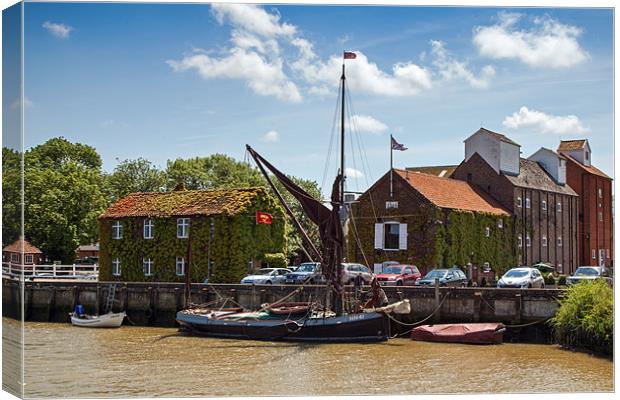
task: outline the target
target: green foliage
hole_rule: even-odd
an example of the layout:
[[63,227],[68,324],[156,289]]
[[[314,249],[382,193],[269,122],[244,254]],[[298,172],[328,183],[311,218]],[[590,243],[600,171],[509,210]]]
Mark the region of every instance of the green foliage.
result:
[[546,285],[554,285],[555,283],[555,279],[552,272],[548,272],[550,273],[543,274],[542,273],[545,284]]
[[561,286],[566,286],[566,282],[567,278],[566,275],[560,275],[558,279],[558,285]]
[[[176,276],[176,257],[184,257],[189,264],[191,247],[191,264],[190,273],[192,282],[201,282],[207,277],[209,254],[212,262],[211,283],[237,283],[248,271],[250,262],[256,263],[263,259],[267,253],[281,253],[286,251],[285,223],[283,210],[265,190],[259,190],[252,202],[233,215],[202,216],[192,217],[190,224],[190,234],[188,239],[177,239],[176,234],[176,218],[154,218],[154,239],[143,239],[143,218],[127,218],[122,220],[123,230],[123,238],[118,240],[111,239],[111,219],[100,219],[100,279],[105,280],[119,279],[125,281],[159,281],[164,282],[184,281],[184,276]],[[255,210],[267,211],[273,214],[273,223],[269,225],[255,223]],[[142,261],[143,257],[150,257],[154,263],[154,272],[152,276],[143,276]],[[121,260],[121,278],[116,278],[111,275],[112,259],[117,257]],[[210,239],[210,225],[213,221],[214,233]]]
[[66,263],[74,262],[76,246],[95,241],[97,236],[96,218],[105,208],[107,204],[103,188],[101,169],[101,160],[94,148],[77,143],[73,144],[62,138],[55,138],[33,148],[25,153],[24,192],[25,235],[35,246],[39,247],[48,258]]
[[243,188],[260,186],[264,186],[263,180],[259,172],[245,163],[237,161],[233,158],[222,154],[214,154],[207,157],[198,157],[191,159],[177,159],[173,161],[169,160],[167,164],[166,174],[168,179],[168,189],[173,189],[178,183],[184,183],[187,189],[233,188]]
[[139,158],[135,160],[126,160],[122,161],[117,165],[112,174],[106,177],[107,187],[114,201],[131,193],[140,192],[150,192],[162,190],[166,184],[166,176],[165,172],[158,169],[149,161],[143,158]]
[[570,287],[561,302],[561,306],[550,322],[554,329],[555,338],[561,345],[571,348],[585,348],[593,351],[611,355],[613,351],[613,290],[603,278],[590,282],[582,282]]
[[287,260],[286,256],[282,253],[278,253],[272,254],[273,253],[268,253],[264,255],[264,257],[263,261],[267,263],[269,267],[276,268],[286,268],[288,264],[287,265]]
[[12,243],[19,238],[21,231],[21,197],[20,193],[21,183],[21,157],[19,152],[5,147],[2,150],[2,245],[3,247]]

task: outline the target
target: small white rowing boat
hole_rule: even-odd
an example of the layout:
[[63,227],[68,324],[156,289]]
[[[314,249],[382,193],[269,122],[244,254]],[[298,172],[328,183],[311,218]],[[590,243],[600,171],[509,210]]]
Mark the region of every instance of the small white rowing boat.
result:
[[87,315],[76,316],[75,313],[70,313],[71,323],[76,326],[84,327],[103,328],[113,328],[120,327],[123,321],[126,316],[126,312],[114,313],[109,313],[95,316]]

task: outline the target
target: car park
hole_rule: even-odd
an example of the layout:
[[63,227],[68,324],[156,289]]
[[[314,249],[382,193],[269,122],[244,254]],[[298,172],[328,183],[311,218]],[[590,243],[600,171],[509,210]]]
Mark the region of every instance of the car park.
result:
[[467,278],[464,272],[457,267],[453,267],[448,269],[434,269],[429,272],[423,277],[419,279],[415,282],[415,285],[420,286],[431,286],[435,284],[435,280],[437,279],[440,286],[463,287],[467,286]]
[[607,282],[611,283],[612,281],[606,268],[598,266],[579,266],[576,270],[574,274],[566,279],[567,286],[568,285],[576,284],[585,281],[592,281],[599,278],[605,279]]
[[544,288],[545,285],[543,276],[537,268],[524,266],[513,268],[508,271],[501,277],[497,283],[497,288]]
[[414,285],[416,281],[422,277],[418,269],[415,265],[391,264],[383,267],[383,272],[376,276],[380,285],[385,286],[403,286]]
[[284,283],[286,275],[291,271],[284,268],[263,268],[253,273],[246,276],[241,280],[241,284],[280,284]]

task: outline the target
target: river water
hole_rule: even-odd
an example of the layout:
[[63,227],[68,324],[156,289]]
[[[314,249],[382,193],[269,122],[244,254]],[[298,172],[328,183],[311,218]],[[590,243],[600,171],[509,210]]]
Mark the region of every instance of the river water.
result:
[[[611,360],[563,350],[553,345],[525,344],[508,344],[485,346],[417,342],[406,339],[394,339],[378,344],[301,344],[227,340],[178,335],[176,329],[126,326],[119,329],[103,330],[80,328],[65,324],[26,322],[25,327],[25,373],[24,396],[29,397],[87,397],[226,396],[374,394],[378,395],[454,393],[613,392],[613,364]],[[21,356],[16,338],[21,330],[19,322],[3,317],[3,387],[14,392],[18,389],[16,370]]]

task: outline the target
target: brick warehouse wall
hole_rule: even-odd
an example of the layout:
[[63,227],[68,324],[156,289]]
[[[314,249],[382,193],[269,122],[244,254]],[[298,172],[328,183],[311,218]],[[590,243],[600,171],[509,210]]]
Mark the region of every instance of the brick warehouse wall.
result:
[[[474,154],[468,161],[462,163],[456,168],[451,177],[475,184],[495,198],[516,216],[516,235],[521,234],[523,244],[519,251],[519,263],[523,265],[532,265],[540,261],[549,262],[556,266],[561,273],[568,274],[573,273],[578,265],[578,236],[577,229],[578,199],[574,196],[527,188],[516,187],[504,176],[496,173],[478,154]],[[562,202],[562,212],[557,212],[557,202]],[[542,210],[542,200],[547,201],[547,210]],[[562,246],[558,246],[557,237],[562,235]],[[529,233],[532,244],[528,247],[526,238]],[[543,246],[543,235],[547,235],[547,246]],[[518,197],[522,198],[522,207],[517,206]],[[526,208],[526,198],[530,198],[530,208]]]
[[[567,182],[580,196],[580,202],[578,212],[578,230],[579,246],[578,253],[579,265],[598,265],[598,249],[605,249],[606,254],[604,262],[607,267],[613,266],[613,226],[612,203],[612,179],[589,173],[579,166],[573,160],[567,159]],[[602,189],[602,198],[598,197],[598,188]],[[600,221],[598,212],[602,213],[602,221]],[[595,258],[591,258],[593,249],[595,253]]]

